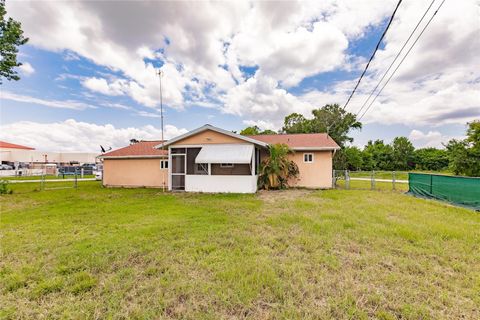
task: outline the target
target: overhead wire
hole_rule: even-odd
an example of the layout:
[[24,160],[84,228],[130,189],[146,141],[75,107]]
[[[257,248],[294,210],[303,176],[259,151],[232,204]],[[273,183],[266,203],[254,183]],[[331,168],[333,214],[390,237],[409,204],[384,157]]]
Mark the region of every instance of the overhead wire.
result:
[[403,0],[399,0],[393,12],[387,25],[378,42],[373,53],[370,58],[366,66],[358,80],[355,86],[345,104],[342,109],[345,109],[356,91],[370,64],[379,48],[379,47],[389,28],[402,1]]
[[368,97],[362,105],[360,109],[356,112],[357,115],[361,113],[361,112],[375,92],[388,73],[399,57],[410,40],[424,19],[430,9],[436,0],[432,0],[430,4],[412,31],[407,39],[404,43],[402,47],[397,54],[377,84],[371,92]]
[[423,28],[422,30],[404,56],[392,73],[384,84],[381,88],[377,93],[374,98],[362,114],[358,119],[358,121],[360,121],[368,111],[376,100],[385,87],[389,82],[398,69],[409,54],[413,48],[425,31],[442,6],[446,0],[443,0],[439,6],[436,10]]

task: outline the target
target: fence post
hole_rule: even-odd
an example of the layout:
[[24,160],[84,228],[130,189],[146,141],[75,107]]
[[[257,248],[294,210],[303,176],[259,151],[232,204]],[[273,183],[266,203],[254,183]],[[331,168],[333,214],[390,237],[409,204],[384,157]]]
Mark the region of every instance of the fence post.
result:
[[333,169],[332,172],[332,188],[335,188],[336,186],[336,180],[335,169]]
[[84,168],[81,168],[81,178],[84,178]]
[[44,190],[45,176],[42,172],[41,181],[41,190]]
[[350,189],[350,181],[349,174],[348,170],[345,170],[345,187],[347,190]]
[[392,176],[392,183],[393,189],[395,192],[396,188],[395,184],[396,180],[396,173],[397,172],[393,171]]
[[371,175],[371,190],[375,190],[375,172],[376,171],[372,170]]
[[75,175],[74,184],[74,188],[77,189],[78,187],[77,176],[78,170],[75,170]]

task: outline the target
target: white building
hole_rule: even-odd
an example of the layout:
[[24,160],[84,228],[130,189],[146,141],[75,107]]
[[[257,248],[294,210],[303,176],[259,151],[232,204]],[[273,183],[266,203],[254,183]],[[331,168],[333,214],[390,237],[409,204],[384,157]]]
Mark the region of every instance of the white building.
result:
[[0,142],[0,162],[3,163],[16,164],[14,163],[38,164],[55,163],[53,164],[88,163],[95,163],[98,154],[94,153],[76,153],[56,152],[38,151],[33,148],[1,141]]

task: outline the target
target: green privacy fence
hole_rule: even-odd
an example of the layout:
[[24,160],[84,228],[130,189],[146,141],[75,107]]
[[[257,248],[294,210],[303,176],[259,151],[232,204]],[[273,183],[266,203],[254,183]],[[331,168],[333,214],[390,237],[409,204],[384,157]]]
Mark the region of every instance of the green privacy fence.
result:
[[480,178],[466,177],[450,176],[427,174],[413,173],[409,173],[409,193],[419,196],[447,201],[459,205],[475,209],[476,210],[480,210]]

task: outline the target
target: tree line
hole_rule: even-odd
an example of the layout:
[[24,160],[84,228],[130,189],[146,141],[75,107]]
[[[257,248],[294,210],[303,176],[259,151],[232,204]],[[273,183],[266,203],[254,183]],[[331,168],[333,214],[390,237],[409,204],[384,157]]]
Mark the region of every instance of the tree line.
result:
[[307,118],[300,114],[293,113],[285,117],[282,129],[277,132],[270,130],[262,130],[257,126],[247,127],[239,133],[243,135],[295,133],[328,133],[342,149],[334,155],[334,168],[338,170],[348,169],[353,170],[413,170],[450,171],[457,175],[480,176],[480,119],[467,124],[466,139],[461,140],[453,139],[445,143],[443,148],[422,148],[416,149],[407,137],[397,137],[389,144],[380,139],[369,142],[362,148],[349,145],[354,141],[351,135],[352,131],[362,129],[362,123],[358,121],[356,115],[345,110],[337,104],[328,104],[321,108],[312,110],[312,118]]

